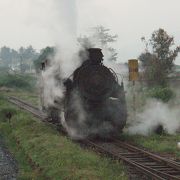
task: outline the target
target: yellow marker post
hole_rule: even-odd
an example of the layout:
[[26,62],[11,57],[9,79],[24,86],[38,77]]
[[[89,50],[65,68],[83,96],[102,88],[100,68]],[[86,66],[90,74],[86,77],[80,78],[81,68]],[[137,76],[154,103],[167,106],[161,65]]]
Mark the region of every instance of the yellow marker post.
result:
[[138,60],[136,59],[130,59],[129,61],[128,59],[129,74],[129,81],[133,81],[133,105],[134,115],[134,119],[136,116],[136,103],[135,88],[135,81],[137,81],[139,76],[138,65]]
[[129,71],[129,81],[137,81],[139,76],[138,69],[138,60],[134,59],[132,59],[128,61]]

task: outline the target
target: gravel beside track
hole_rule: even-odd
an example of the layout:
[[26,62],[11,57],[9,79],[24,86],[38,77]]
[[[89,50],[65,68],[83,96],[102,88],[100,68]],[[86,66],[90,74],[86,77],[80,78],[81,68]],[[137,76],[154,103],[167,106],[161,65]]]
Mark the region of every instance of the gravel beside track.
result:
[[4,146],[4,144],[2,140],[2,138],[0,135],[0,180],[16,180],[17,175],[18,171],[17,164],[15,160],[14,160],[12,156]]

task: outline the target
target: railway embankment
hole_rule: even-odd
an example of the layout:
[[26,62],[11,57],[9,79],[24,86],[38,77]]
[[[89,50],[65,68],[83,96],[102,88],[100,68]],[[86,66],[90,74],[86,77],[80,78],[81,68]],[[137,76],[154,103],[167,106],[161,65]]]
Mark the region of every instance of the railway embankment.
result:
[[[28,113],[20,111],[13,106],[9,106],[7,102],[4,107],[10,110],[15,111],[15,115],[11,121],[10,125],[11,129],[15,127],[16,131],[19,131],[19,128],[24,128],[28,131],[23,132],[23,130],[19,135],[12,133],[16,138],[14,139],[15,145],[25,153],[25,159],[31,166],[32,172],[36,174],[34,177],[38,177],[40,179],[41,176],[43,176],[42,179],[47,179],[49,176],[46,175],[44,168],[42,168],[42,164],[37,161],[39,157],[40,150],[41,149],[43,151],[48,158],[49,154],[53,162],[54,162],[55,157],[52,158],[52,154],[55,153],[46,144],[42,146],[42,148],[38,149],[39,151],[36,151],[34,146],[39,145],[44,140],[56,147],[56,143],[57,141],[53,139],[56,135],[63,143],[63,145],[58,145],[62,148],[64,147],[66,152],[70,152],[72,151],[66,150],[67,147],[65,146],[73,144],[71,148],[76,149],[77,145],[72,143],[69,139],[61,136],[59,134],[54,128],[43,123],[39,120],[34,118]],[[135,145],[138,145],[145,148],[158,153],[160,155],[170,159],[175,160],[179,157],[179,150],[177,147],[177,143],[179,139],[179,134],[173,135],[163,134],[159,135],[157,134],[153,134],[149,136],[135,135],[131,135],[122,134],[121,138],[122,137],[125,141],[130,142]],[[23,139],[22,135],[27,133],[31,136],[25,138],[30,138],[31,140],[35,138],[43,137],[45,134],[49,136],[45,136],[41,141],[34,141],[32,145],[30,140],[30,144],[26,144],[26,143]],[[122,179],[127,178],[125,174],[127,172],[123,169],[117,177],[113,176],[113,178]],[[64,176],[71,180],[74,176],[74,172],[76,174],[77,170],[75,169],[70,177]],[[29,96],[24,95],[24,100],[29,102]],[[70,155],[65,157],[69,158],[74,157],[71,152]],[[100,179],[105,176],[94,176],[98,178],[96,179]],[[42,132],[40,127],[44,127],[46,129]],[[64,141],[60,139],[66,139],[67,143],[66,142],[64,146]],[[78,160],[85,156],[80,155]],[[28,126],[33,130],[29,132]],[[76,177],[78,178],[85,177],[85,175],[81,176]],[[98,161],[102,161],[100,157],[98,157]],[[88,161],[89,161],[88,157],[83,159]],[[52,130],[54,134],[53,137],[51,135]],[[29,147],[30,147],[33,146],[31,150],[29,151]],[[32,153],[30,155],[25,152],[30,152]],[[8,123],[6,121],[6,127],[8,127]],[[85,151],[80,148],[80,152]],[[112,161],[105,159],[109,162],[113,163]],[[61,171],[61,167],[56,172]],[[93,154],[92,152],[86,151],[88,153]],[[59,152],[63,153],[61,148]],[[13,94],[9,93],[8,92],[8,96]],[[35,156],[33,155],[36,152],[38,152]],[[26,151],[23,147],[27,147]],[[52,140],[55,144],[49,141]],[[111,165],[107,168],[112,168]],[[33,96],[33,103],[35,99]],[[67,163],[62,163],[65,164],[67,167]],[[19,122],[25,122],[22,124]],[[113,166],[116,166],[116,162]],[[96,168],[100,169],[100,166]],[[56,178],[57,180],[56,176],[51,175]],[[39,128],[35,126],[40,126]],[[33,148],[33,153],[31,151]],[[128,170],[128,175],[130,172]],[[52,138],[48,139],[51,136]],[[48,147],[48,152],[47,149],[46,147]],[[34,161],[34,157],[36,157],[35,159]],[[41,131],[36,130],[38,129]],[[43,158],[43,156],[40,157]]]
[[17,159],[17,160],[20,165],[20,170],[18,176],[20,180],[24,178],[28,179],[128,179],[125,172],[125,169],[121,163],[112,161],[112,160],[101,157],[92,152],[88,150],[84,150],[76,144],[73,143],[66,137],[61,136],[54,128],[38,120],[31,115],[25,112],[20,111],[13,106],[8,103],[2,98],[0,104],[1,109],[6,108],[13,110],[13,115],[9,123],[4,117],[0,122],[0,131],[5,138],[8,145]]

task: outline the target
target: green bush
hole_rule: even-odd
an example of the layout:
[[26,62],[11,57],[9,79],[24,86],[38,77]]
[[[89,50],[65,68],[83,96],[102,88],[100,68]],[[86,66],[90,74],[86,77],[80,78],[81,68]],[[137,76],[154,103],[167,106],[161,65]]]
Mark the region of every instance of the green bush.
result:
[[35,85],[36,81],[37,80],[33,77],[28,75],[18,75],[4,74],[6,75],[2,75],[0,79],[0,86],[2,86],[10,88],[17,88],[27,90],[32,90]]
[[167,102],[176,95],[174,93],[169,87],[155,87],[153,88],[148,90],[148,93],[147,93],[149,97],[155,98],[164,101],[162,102]]
[[41,67],[41,63],[45,61],[45,60],[51,58],[49,57],[54,58],[56,51],[55,53],[55,48],[53,47],[46,47],[46,48],[42,50],[40,55],[39,56],[35,61],[34,59],[34,65],[37,72],[40,72]]

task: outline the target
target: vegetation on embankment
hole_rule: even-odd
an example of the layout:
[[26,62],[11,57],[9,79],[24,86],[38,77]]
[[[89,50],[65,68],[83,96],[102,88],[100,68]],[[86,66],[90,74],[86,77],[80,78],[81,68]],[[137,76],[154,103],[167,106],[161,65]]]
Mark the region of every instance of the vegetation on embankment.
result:
[[169,154],[174,157],[180,159],[180,149],[177,148],[177,143],[180,142],[180,134],[173,135],[161,134],[163,135],[153,134],[149,136],[137,135],[130,135],[124,134],[123,137],[125,139],[132,143],[140,146],[150,150],[154,152],[160,153],[161,155],[166,154],[164,155]]
[[[11,109],[14,115],[13,116],[10,125],[1,115],[0,122],[0,131],[7,141],[9,146],[13,151],[20,164],[20,170],[19,179],[62,179],[127,179],[124,169],[121,163],[100,157],[94,153],[81,149],[78,144],[73,143],[66,137],[61,136],[53,127],[48,126],[32,117],[30,114],[23,112],[17,109],[8,103],[1,97],[0,104],[0,109],[7,108]],[[31,168],[24,165],[25,160],[31,164]],[[22,160],[23,156],[25,159],[24,161]],[[28,174],[28,169],[30,171]]]
[[1,74],[0,83],[0,87],[14,88],[17,89],[32,91],[33,90],[36,84],[36,80],[35,76],[22,74],[13,74],[1,73],[0,76]]
[[149,88],[146,93],[147,95],[147,97],[152,98],[156,98],[154,99],[160,100],[165,103],[166,103],[174,97],[175,97],[175,94],[171,88],[167,87],[160,87],[156,86],[158,87]]
[[28,91],[22,90],[18,89],[20,90],[15,89],[17,90],[11,89],[6,89],[1,91],[0,90],[1,95],[5,96],[6,97],[10,96],[14,96],[28,102],[33,105],[35,106],[39,106],[40,101],[39,94],[38,92],[34,90],[35,91]]

